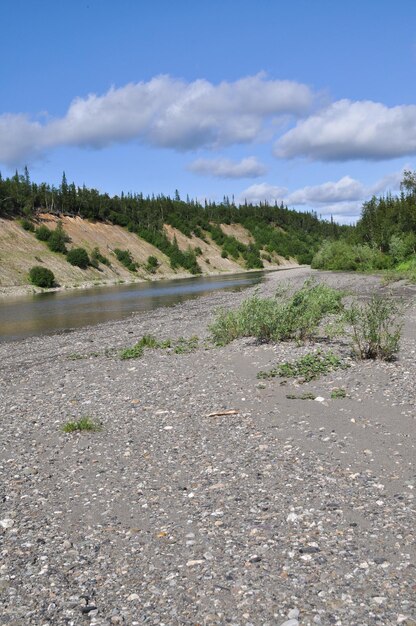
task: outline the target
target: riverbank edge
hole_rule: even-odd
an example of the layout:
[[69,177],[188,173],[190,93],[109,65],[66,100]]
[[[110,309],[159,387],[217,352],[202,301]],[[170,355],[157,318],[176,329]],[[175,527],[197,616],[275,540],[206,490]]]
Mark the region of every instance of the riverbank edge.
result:
[[114,279],[99,281],[87,281],[74,285],[60,285],[56,287],[48,289],[42,288],[29,284],[4,287],[0,287],[0,301],[24,296],[67,291],[72,291],[89,289],[99,287],[108,287],[118,285],[128,285],[158,282],[164,280],[174,281],[186,278],[211,277],[217,277],[245,273],[262,272],[266,273],[300,268],[309,266],[289,263],[286,265],[276,265],[261,269],[246,269],[217,272],[199,274],[194,276],[186,272],[177,273],[174,277],[161,274],[150,279],[136,278],[129,280],[122,280]]

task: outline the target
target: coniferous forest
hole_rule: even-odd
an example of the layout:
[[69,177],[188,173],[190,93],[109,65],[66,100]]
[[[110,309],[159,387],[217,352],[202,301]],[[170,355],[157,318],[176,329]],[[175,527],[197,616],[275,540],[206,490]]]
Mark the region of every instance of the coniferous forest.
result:
[[[163,224],[169,224],[189,236],[193,234],[203,239],[207,232],[223,250],[223,254],[235,259],[242,255],[248,268],[259,268],[263,266],[260,251],[296,258],[300,264],[310,264],[318,269],[340,270],[370,270],[396,269],[412,276],[416,273],[416,173],[408,171],[404,173],[400,196],[374,197],[363,205],[360,219],[355,226],[339,225],[335,222],[320,219],[315,212],[299,212],[280,205],[270,205],[266,203],[237,205],[226,196],[221,203],[205,201],[204,205],[193,199],[182,200],[177,190],[172,198],[164,195],[146,196],[140,193],[130,193],[113,196],[85,186],[80,187],[68,182],[64,173],[59,187],[31,181],[29,171],[25,168],[23,174],[17,173],[9,178],[0,177],[0,217],[33,220],[40,213],[75,216],[94,221],[103,221],[127,228],[158,248],[170,258],[172,266],[182,266],[194,273],[199,273],[195,255],[180,252],[175,242],[170,242],[163,230]],[[240,223],[252,234],[255,244],[245,245],[224,233],[219,225]]]

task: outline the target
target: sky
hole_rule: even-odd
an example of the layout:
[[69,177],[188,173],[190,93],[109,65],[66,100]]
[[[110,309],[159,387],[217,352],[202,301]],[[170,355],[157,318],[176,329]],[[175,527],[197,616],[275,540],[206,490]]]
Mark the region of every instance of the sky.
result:
[[357,221],[363,203],[375,194],[398,193],[404,169],[416,170],[416,1],[410,0],[151,0],[2,0],[2,34],[0,41],[0,171],[4,177],[28,166],[32,180],[59,185],[64,170],[68,181],[113,194],[136,192],[171,195],[221,201],[225,195],[238,201],[281,203],[298,210],[313,210],[326,219],[332,217],[341,224]]

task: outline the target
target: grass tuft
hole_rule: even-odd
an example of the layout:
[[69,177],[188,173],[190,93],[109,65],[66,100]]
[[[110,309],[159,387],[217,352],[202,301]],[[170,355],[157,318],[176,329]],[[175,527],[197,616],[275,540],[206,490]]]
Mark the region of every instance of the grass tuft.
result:
[[335,369],[348,367],[342,362],[340,358],[331,351],[325,353],[319,352],[308,353],[294,362],[285,362],[268,371],[260,371],[257,375],[258,378],[271,378],[275,377],[298,378],[303,382],[308,382]]
[[87,431],[93,431],[95,432],[101,430],[102,427],[100,423],[93,420],[88,416],[85,416],[76,421],[69,421],[62,426],[62,431],[65,433],[69,433]]

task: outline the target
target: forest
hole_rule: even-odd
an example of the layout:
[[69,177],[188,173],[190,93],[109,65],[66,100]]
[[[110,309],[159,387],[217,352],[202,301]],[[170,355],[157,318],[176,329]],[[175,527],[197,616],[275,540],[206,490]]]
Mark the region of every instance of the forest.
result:
[[[33,220],[40,212],[81,217],[93,221],[103,221],[127,228],[158,248],[170,258],[172,266],[180,266],[198,274],[197,253],[180,251],[175,241],[170,242],[163,230],[163,224],[169,224],[189,236],[193,234],[203,239],[208,235],[222,248],[222,255],[235,258],[243,257],[247,268],[263,268],[262,255],[275,253],[319,269],[372,271],[377,270],[395,270],[411,276],[416,276],[416,172],[404,171],[400,196],[373,197],[363,204],[360,218],[355,225],[339,225],[333,220],[321,220],[315,212],[299,212],[278,204],[270,205],[266,203],[237,205],[226,196],[220,203],[207,201],[203,204],[190,198],[182,199],[177,190],[172,197],[161,195],[145,196],[141,193],[130,193],[111,196],[94,188],[80,187],[68,182],[64,172],[59,188],[49,184],[32,182],[26,166],[23,173],[16,172],[14,176],[7,178],[0,177],[0,217]],[[220,224],[241,223],[253,236],[254,244],[246,245],[224,233]]]

